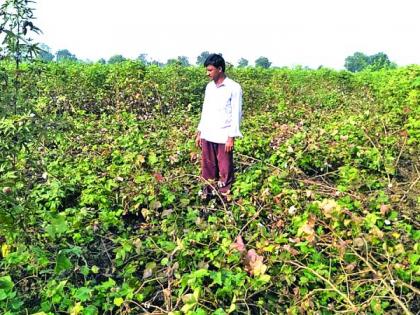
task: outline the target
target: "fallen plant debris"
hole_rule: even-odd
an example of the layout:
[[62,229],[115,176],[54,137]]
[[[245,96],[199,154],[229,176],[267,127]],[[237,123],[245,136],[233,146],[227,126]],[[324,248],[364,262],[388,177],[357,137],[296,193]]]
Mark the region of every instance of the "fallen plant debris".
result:
[[[233,68],[228,71],[244,88],[243,138],[235,141],[236,177],[229,201],[221,203],[217,195],[204,204],[199,193],[203,185],[199,175],[200,152],[193,141],[206,81],[201,68],[172,65],[164,68],[128,61],[120,64],[40,63],[22,64],[19,105],[16,112],[10,107],[14,86],[0,83],[0,313],[9,315],[26,314],[71,314],[84,315],[107,314],[339,314],[418,314],[419,310],[420,249],[419,212],[420,66],[356,73],[330,70]],[[14,78],[13,66],[3,60],[0,64],[0,77]]]

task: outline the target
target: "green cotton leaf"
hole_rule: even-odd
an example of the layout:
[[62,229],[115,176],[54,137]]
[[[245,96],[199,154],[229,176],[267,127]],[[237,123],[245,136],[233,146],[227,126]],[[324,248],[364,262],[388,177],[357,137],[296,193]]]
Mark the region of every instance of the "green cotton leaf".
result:
[[212,272],[210,278],[211,276],[211,280],[212,279],[214,284],[222,285],[223,284],[222,279],[222,273],[220,272]]
[[204,309],[200,308],[198,308],[194,311],[189,313],[192,315],[206,315],[207,313]]
[[213,315],[226,315],[226,312],[221,308],[216,309],[213,313]]
[[364,220],[365,225],[369,228],[372,228],[376,223],[378,219],[378,216],[376,214],[372,213],[371,213],[367,215]]
[[85,287],[80,287],[82,288],[78,288],[74,296],[79,300],[82,302],[88,301],[91,295],[92,289]]
[[262,274],[264,275],[260,275],[258,278],[261,282],[266,283],[267,283],[271,280],[271,276],[266,274]]
[[195,303],[188,303],[184,305],[181,309],[182,312],[186,314],[192,309],[195,307]]
[[420,230],[416,230],[418,231],[413,231],[413,240],[417,242],[420,241]]
[[0,289],[0,301],[2,301],[6,299],[7,299],[8,295],[5,291],[6,290]]
[[58,274],[63,271],[66,270],[70,269],[72,266],[72,264],[69,258],[65,256],[66,255],[62,252],[60,252],[57,257],[56,261],[56,265],[54,271]]
[[148,157],[148,161],[151,166],[152,164],[152,166],[158,162],[157,156],[156,156],[155,152],[151,152]]
[[82,266],[80,269],[81,274],[85,275],[83,276],[88,276],[90,271],[89,267],[86,266]]
[[76,246],[63,250],[63,253],[69,254],[73,254],[78,256],[79,258],[82,254],[82,251],[80,247],[79,246]]
[[7,299],[11,297],[11,295],[16,294],[16,292],[12,292],[12,287],[13,289],[14,284],[12,281],[10,276],[2,276],[4,277],[0,277],[0,301]]
[[116,297],[115,299],[114,297],[114,304],[119,307],[120,306],[124,303],[124,299],[120,297]]
[[0,289],[7,291],[12,289],[14,285],[13,281],[12,281],[10,276],[8,275],[6,276],[0,277]]
[[192,277],[197,278],[202,278],[209,275],[210,272],[206,269],[202,269],[204,268],[200,269],[199,269],[195,271],[191,274]]
[[372,300],[370,304],[371,309],[375,315],[380,315],[384,313],[380,302],[379,299],[376,298]]
[[408,257],[409,261],[411,265],[416,265],[419,259],[420,259],[420,255],[418,254],[410,254]]
[[116,285],[116,282],[111,278],[107,279],[109,280],[103,282],[95,287],[97,290],[102,291],[104,292],[108,290]]
[[185,313],[187,313],[198,304],[198,302],[200,294],[200,289],[198,288],[194,290],[195,291],[191,294],[187,294],[183,296],[182,295],[182,300],[184,304],[184,306],[180,309]]
[[55,218],[51,220],[52,225],[53,225],[56,232],[56,233],[61,234],[67,231],[68,226],[64,215],[59,215]]
[[47,226],[46,230],[49,235],[54,238],[58,235],[58,236],[66,232],[68,228],[68,227],[65,216],[60,214],[55,217],[51,220],[51,224]]
[[87,307],[83,310],[83,315],[96,315],[98,314],[98,310],[96,306],[91,305]]

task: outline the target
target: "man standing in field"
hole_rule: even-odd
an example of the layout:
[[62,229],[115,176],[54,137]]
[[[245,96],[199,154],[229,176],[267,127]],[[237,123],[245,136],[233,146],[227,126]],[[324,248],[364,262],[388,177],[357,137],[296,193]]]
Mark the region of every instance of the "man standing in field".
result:
[[222,56],[217,54],[210,54],[204,64],[207,71],[207,75],[211,80],[206,87],[200,122],[198,126],[198,131],[196,137],[196,145],[202,149],[201,172],[201,176],[211,184],[205,186],[202,196],[202,200],[207,200],[213,192],[213,187],[218,187],[224,201],[226,201],[231,188],[234,177],[233,155],[234,141],[236,137],[242,137],[239,127],[242,116],[242,90],[240,85],[225,75],[225,62]]

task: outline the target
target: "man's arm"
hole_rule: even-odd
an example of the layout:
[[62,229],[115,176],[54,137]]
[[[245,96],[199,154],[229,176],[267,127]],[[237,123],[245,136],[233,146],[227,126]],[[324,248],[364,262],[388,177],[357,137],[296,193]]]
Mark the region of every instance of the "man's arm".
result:
[[207,95],[208,85],[207,85],[205,90],[204,99],[202,107],[202,113],[201,111],[200,121],[197,128],[197,132],[195,138],[195,145],[201,148],[202,144],[201,137],[201,133],[203,121],[203,117],[205,113],[206,109],[206,105]]
[[238,137],[242,137],[239,127],[242,116],[242,89],[238,84],[238,88],[233,92],[231,102],[232,109],[231,114],[232,114],[231,125],[228,132],[228,139],[225,145],[225,152],[229,152],[233,150],[234,142],[234,138]]

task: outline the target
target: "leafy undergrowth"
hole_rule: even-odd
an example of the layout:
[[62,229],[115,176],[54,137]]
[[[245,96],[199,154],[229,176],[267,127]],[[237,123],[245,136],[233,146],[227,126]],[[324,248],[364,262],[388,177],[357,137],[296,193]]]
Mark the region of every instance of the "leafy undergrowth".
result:
[[[307,96],[305,102],[291,98],[298,83],[288,82],[289,91],[284,88],[276,103],[257,110],[245,107],[243,126],[244,138],[237,141],[235,149],[236,179],[230,200],[225,204],[217,195],[207,205],[201,202],[199,193],[203,184],[199,176],[200,153],[193,142],[198,116],[182,108],[164,116],[159,114],[145,118],[125,111],[103,114],[91,114],[83,110],[49,116],[40,112],[5,117],[0,120],[2,158],[0,166],[1,245],[0,308],[3,314],[136,314],[143,313],[166,314],[282,314],[337,314],[410,314],[420,311],[419,284],[420,269],[419,226],[419,124],[418,91],[411,94],[412,102],[392,104],[376,98],[374,90],[367,87],[344,92],[327,103],[319,104],[318,86],[304,92]],[[272,91],[283,82],[274,80],[270,83]]]

